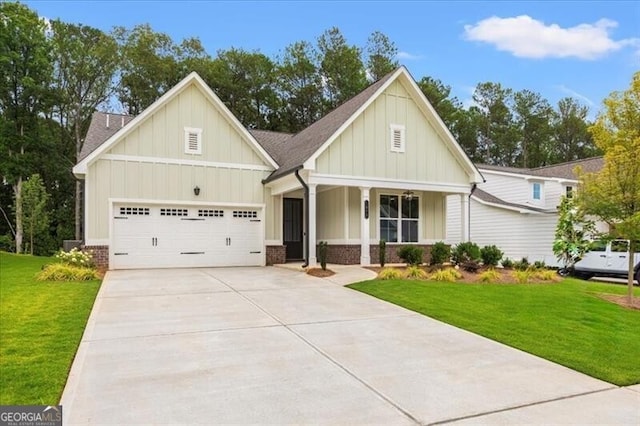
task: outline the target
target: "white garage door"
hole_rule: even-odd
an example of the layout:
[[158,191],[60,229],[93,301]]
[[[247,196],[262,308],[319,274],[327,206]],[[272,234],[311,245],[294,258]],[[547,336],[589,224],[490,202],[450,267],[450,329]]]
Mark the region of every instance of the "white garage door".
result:
[[234,266],[247,266],[262,265],[264,261],[261,216],[261,209],[247,208],[172,206],[122,205],[114,205],[110,265],[114,269],[189,267]]

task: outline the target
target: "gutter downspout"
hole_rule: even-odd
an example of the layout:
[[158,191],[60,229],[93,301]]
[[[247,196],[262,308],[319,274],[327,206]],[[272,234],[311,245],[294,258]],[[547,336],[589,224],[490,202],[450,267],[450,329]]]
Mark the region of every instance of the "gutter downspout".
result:
[[305,260],[302,266],[304,268],[308,267],[309,263],[309,240],[308,236],[309,234],[308,230],[309,226],[309,190],[308,186],[304,181],[299,174],[299,168],[294,171],[297,180],[300,182],[304,189],[304,198],[305,220],[304,226],[305,246]]

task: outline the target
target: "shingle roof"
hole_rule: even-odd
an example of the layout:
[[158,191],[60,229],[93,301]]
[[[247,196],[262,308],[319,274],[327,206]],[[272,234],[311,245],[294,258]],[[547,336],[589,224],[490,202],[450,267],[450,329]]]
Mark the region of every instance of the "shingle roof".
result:
[[604,162],[603,157],[593,157],[591,158],[583,159],[552,165],[533,168],[527,168],[507,167],[481,164],[477,165],[479,169],[486,170],[500,171],[504,172],[551,178],[556,178],[572,180],[578,180],[574,172],[575,167],[580,166],[584,172],[590,173],[599,171],[603,166]]
[[369,86],[357,95],[342,104],[314,123],[292,137],[286,141],[286,151],[282,157],[282,162],[278,161],[280,168],[272,173],[265,181],[270,181],[292,172],[303,165],[305,161],[311,157],[351,116],[373,96],[380,87],[382,87],[397,70],[393,71]]
[[269,155],[280,165],[284,162],[288,154],[288,146],[286,142],[294,135],[292,134],[272,131],[268,131],[253,129],[249,129],[249,131],[252,135]]
[[537,212],[542,213],[548,213],[555,212],[555,210],[547,210],[524,204],[520,204],[508,202],[501,199],[478,188],[476,188],[473,193],[472,196],[480,200],[485,202],[524,210],[528,210]]
[[97,111],[93,113],[91,122],[79,156],[78,161],[82,160],[106,141],[132,120],[134,116],[101,112]]

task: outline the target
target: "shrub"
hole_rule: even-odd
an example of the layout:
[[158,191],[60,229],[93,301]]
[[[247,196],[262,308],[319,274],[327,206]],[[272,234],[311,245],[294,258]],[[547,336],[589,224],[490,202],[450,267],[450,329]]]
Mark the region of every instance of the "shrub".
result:
[[501,259],[504,253],[495,245],[486,246],[481,249],[481,255],[482,263],[486,266],[493,266],[493,267],[497,266]]
[[455,246],[452,250],[452,259],[454,263],[458,265],[470,261],[476,261],[480,260],[480,249],[478,245],[472,242],[464,242]]
[[411,266],[409,267],[408,267],[405,273],[405,277],[409,279],[425,279],[427,275],[425,271],[418,266]]
[[525,284],[529,282],[532,277],[532,272],[527,270],[516,270],[512,272],[513,279],[514,278],[518,284]]
[[523,271],[528,269],[530,265],[528,260],[527,257],[523,257],[520,261],[516,261],[513,266],[514,268],[515,269],[519,271]]
[[462,269],[468,272],[475,273],[479,270],[480,266],[479,262],[473,261],[464,261],[460,266]]
[[502,267],[506,269],[509,269],[513,267],[514,263],[511,259],[507,257],[508,258],[503,258],[500,263],[501,263]]
[[10,252],[14,252],[15,250],[15,242],[12,236],[8,235],[0,235],[0,250],[3,251]]
[[429,279],[435,281],[454,282],[458,279],[463,277],[459,272],[452,268],[447,268],[438,270],[429,276]]
[[386,241],[384,240],[380,240],[379,245],[379,263],[381,267],[384,267],[386,262]]
[[45,266],[42,270],[36,277],[37,280],[42,281],[87,281],[100,279],[97,270],[86,267],[64,264],[66,263],[54,263]]
[[92,253],[88,251],[84,251],[74,248],[67,252],[61,250],[56,253],[54,257],[60,260],[64,264],[74,266],[93,268],[93,264]]
[[488,283],[500,281],[501,275],[499,272],[492,268],[490,268],[480,274],[477,280],[484,283]]
[[546,265],[544,261],[535,261],[533,265],[533,268],[536,269],[545,269],[546,267]]
[[557,275],[556,271],[547,269],[541,269],[536,272],[535,275],[536,278],[543,281],[557,281],[561,278]]
[[423,253],[423,249],[419,247],[412,245],[408,245],[402,247],[397,253],[399,257],[409,265],[418,265],[422,264]]
[[431,249],[431,254],[430,265],[441,265],[446,262],[450,260],[451,255],[451,251],[450,247],[443,242],[439,241],[434,244]]
[[377,278],[383,280],[394,280],[401,279],[402,277],[402,273],[398,269],[392,268],[386,268],[379,272],[379,273]]
[[318,244],[318,259],[320,263],[322,270],[326,270],[327,259],[328,253],[328,243],[325,241],[320,241]]

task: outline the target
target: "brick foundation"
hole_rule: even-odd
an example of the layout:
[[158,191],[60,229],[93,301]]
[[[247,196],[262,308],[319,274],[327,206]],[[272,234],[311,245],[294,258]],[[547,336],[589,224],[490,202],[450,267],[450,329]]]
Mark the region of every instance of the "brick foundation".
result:
[[282,264],[286,263],[286,246],[282,245],[278,246],[266,246],[266,265]]
[[[398,256],[397,251],[406,244],[389,244],[389,242],[386,246],[386,263],[404,263],[404,261]],[[379,264],[379,244],[371,244],[370,249],[370,260],[372,264]],[[415,245],[422,248],[424,252],[423,255],[423,263],[428,263],[430,260],[430,253],[432,245]]]
[[93,261],[96,266],[101,269],[108,269],[109,265],[109,246],[105,245],[101,245],[97,246],[84,246],[81,248],[85,251],[92,251]]
[[[327,263],[347,265],[360,264],[361,250],[360,245],[328,245],[327,250]],[[318,247],[317,249],[316,253],[318,253]],[[318,261],[319,264],[319,258]]]

